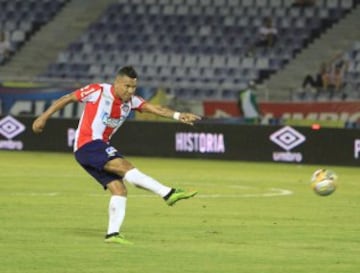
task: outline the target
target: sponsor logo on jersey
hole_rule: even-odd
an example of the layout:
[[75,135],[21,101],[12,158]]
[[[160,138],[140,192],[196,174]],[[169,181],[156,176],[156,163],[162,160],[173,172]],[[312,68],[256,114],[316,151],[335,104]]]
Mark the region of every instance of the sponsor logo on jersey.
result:
[[101,116],[102,123],[111,128],[116,128],[122,124],[125,119],[125,117],[115,118],[111,118],[108,113],[104,112]]

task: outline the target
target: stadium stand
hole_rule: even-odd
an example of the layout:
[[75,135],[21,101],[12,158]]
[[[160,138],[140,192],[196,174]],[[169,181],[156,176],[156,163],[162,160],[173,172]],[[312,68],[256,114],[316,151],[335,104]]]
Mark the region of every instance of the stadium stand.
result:
[[[326,30],[321,33],[320,38],[313,41],[298,54],[284,69],[280,70],[264,83],[270,92],[272,92],[272,100],[289,100],[290,94],[300,87],[303,80],[306,74],[315,74],[321,63],[326,62],[334,56],[338,52],[344,52],[349,51],[355,41],[360,40],[360,32],[358,31],[360,27],[360,8],[357,2],[356,5],[346,16]],[[346,2],[336,2],[343,5]],[[335,97],[333,98],[337,100],[339,98]],[[350,100],[351,96],[348,97]]]
[[69,0],[55,0],[51,1],[47,0],[29,0],[25,1],[19,0],[14,0],[10,1],[2,0],[0,3],[0,30],[5,33],[11,45],[11,51],[14,55],[29,38],[32,35],[54,17]]
[[[108,8],[98,21],[93,23],[82,36],[59,55],[56,63],[51,64],[46,72],[42,76],[53,78],[64,78],[78,80],[111,80],[117,69],[124,64],[132,64],[139,70],[143,82],[155,86],[167,86],[174,95],[188,98],[205,99],[209,96],[221,99],[233,99],[238,91],[250,80],[262,81],[274,72],[284,67],[300,50],[328,27],[342,18],[353,6],[353,1],[321,1],[315,6],[306,8],[292,7],[290,1],[274,1],[260,0],[256,1],[208,0],[189,1],[183,0],[124,1],[120,0]],[[272,17],[279,32],[279,40],[273,48],[257,48],[254,56],[249,57],[245,55],[247,45],[254,42],[257,30],[264,17]]]
[[349,53],[351,57],[348,69],[345,75],[345,81],[348,86],[347,85],[348,94],[350,98],[360,99],[360,40],[355,42],[354,43],[352,47],[349,51]]
[[[334,25],[342,20],[357,4],[355,0],[317,0],[316,5],[304,8],[292,6],[292,1],[278,0],[135,0],[117,0],[75,40],[57,55],[57,60],[49,65],[46,70],[36,78],[40,80],[63,80],[80,82],[97,81],[110,81],[119,67],[125,64],[133,64],[140,73],[140,83],[152,87],[165,87],[169,94],[186,99],[219,99],[232,100],[236,97],[238,90],[243,88],[251,80],[266,84],[274,75],[288,66],[300,52]],[[265,16],[272,18],[279,32],[278,40],[273,48],[257,48],[255,54],[251,56],[246,55],[248,45],[254,43],[257,30]],[[358,75],[351,72],[345,79],[349,79]],[[354,71],[356,66],[352,65],[350,71]],[[279,98],[288,99],[288,95]],[[51,1],[41,0],[46,3]],[[77,1],[71,0],[70,4]]]
[[[94,0],[90,1],[78,0],[67,0],[65,5],[45,24],[30,36],[20,49],[12,57],[6,65],[0,67],[0,76],[1,80],[12,80],[33,81],[42,80],[35,77],[47,69],[49,63],[55,62],[57,55],[69,45],[73,41],[83,33],[90,23],[97,19],[99,16],[110,3],[113,3],[117,0]],[[46,2],[52,2],[49,0],[40,0]],[[45,5],[43,12],[47,12]],[[27,10],[28,14],[33,11]],[[48,82],[50,79],[46,79]]]
[[356,100],[360,99],[360,40],[352,43],[350,47],[346,51],[341,53],[341,55],[337,61],[341,66],[343,70],[340,74],[342,78],[342,85],[341,89],[337,92],[335,92],[333,86],[327,90],[322,90],[322,92],[315,92],[315,90],[311,88],[312,92],[303,88],[300,88],[293,91],[292,96],[292,101],[311,101],[318,100],[316,101],[341,100]]

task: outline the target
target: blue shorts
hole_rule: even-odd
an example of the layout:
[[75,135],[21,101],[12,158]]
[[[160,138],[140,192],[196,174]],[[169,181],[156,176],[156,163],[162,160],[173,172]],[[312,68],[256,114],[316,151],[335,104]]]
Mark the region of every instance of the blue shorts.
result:
[[112,173],[108,172],[103,169],[106,163],[111,160],[117,158],[123,158],[123,156],[113,147],[106,143],[101,140],[95,140],[88,143],[79,148],[75,153],[75,157],[79,164],[92,176],[106,189],[107,188],[107,184],[114,180],[121,180],[122,177]]

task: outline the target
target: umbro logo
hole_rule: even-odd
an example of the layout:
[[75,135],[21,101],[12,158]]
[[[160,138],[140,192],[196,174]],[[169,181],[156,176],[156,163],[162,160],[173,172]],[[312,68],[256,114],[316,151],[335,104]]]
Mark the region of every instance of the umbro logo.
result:
[[298,146],[306,140],[305,136],[303,135],[299,132],[291,127],[287,126],[286,126],[270,135],[270,140],[285,150],[288,151],[292,149],[297,146]]
[[24,131],[26,127],[20,122],[11,116],[6,116],[6,117],[0,120],[0,134],[4,136],[4,137],[8,139],[12,139]]

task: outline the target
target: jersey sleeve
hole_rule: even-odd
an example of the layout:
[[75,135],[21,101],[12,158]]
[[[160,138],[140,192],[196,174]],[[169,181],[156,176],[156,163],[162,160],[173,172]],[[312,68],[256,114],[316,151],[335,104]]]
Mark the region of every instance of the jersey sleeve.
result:
[[132,96],[131,103],[132,107],[132,111],[133,110],[141,111],[142,106],[143,106],[146,101],[146,100],[139,96]]
[[103,89],[101,85],[99,84],[90,84],[74,91],[74,93],[77,98],[79,102],[95,102],[98,98]]

